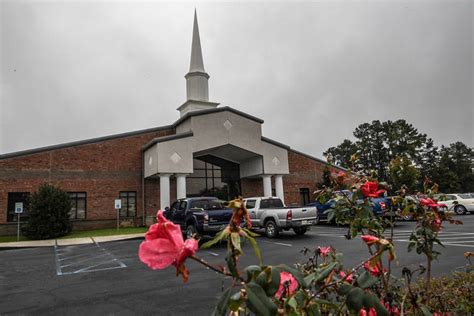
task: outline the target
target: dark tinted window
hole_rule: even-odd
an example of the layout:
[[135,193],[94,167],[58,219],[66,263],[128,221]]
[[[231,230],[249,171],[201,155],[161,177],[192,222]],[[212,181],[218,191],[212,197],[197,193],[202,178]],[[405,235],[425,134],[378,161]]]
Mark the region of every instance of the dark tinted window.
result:
[[186,210],[187,202],[185,201],[181,201],[181,202],[178,209],[181,211],[182,211]]
[[120,192],[121,205],[120,214],[121,217],[132,217],[136,216],[136,192],[132,191],[133,192]]
[[172,211],[176,211],[177,210],[179,205],[179,201],[176,201],[178,202],[174,202],[170,207],[171,212]]
[[300,205],[307,205],[310,201],[310,192],[309,188],[301,188],[299,189],[300,193]]
[[283,207],[283,203],[282,203],[281,199],[262,199],[260,203],[260,207],[261,209],[272,208],[276,208]]
[[247,209],[251,209],[255,208],[256,202],[256,200],[247,200],[246,203],[246,207]]
[[70,219],[84,219],[86,218],[87,196],[86,192],[69,192],[70,199],[71,203],[71,209],[69,213],[70,217]]
[[217,200],[199,200],[191,201],[190,208],[198,208],[206,210],[222,209],[223,208],[222,205],[219,200],[215,199]]

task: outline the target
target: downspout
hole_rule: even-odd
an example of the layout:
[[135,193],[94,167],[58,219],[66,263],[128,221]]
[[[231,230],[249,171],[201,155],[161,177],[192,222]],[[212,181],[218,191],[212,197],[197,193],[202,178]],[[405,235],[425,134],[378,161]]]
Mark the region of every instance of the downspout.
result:
[[146,217],[145,204],[146,206],[145,199],[145,185],[144,166],[144,153],[142,149],[141,154],[142,161],[141,172],[141,182],[142,204],[142,226],[145,226],[146,224]]

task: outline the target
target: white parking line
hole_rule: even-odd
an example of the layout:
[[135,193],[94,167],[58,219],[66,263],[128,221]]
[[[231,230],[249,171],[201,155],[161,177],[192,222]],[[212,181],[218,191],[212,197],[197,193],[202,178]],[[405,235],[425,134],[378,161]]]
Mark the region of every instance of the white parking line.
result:
[[273,244],[279,245],[283,246],[292,247],[292,244],[283,243],[279,242],[272,242],[264,240],[263,241],[263,242]]
[[[113,256],[113,254],[108,251],[96,242],[87,246],[87,248],[75,246],[60,246],[56,243],[54,247],[55,253],[57,275],[64,275],[108,270],[128,267],[125,264]],[[84,253],[77,254],[77,250]],[[101,266],[103,268],[96,268]]]

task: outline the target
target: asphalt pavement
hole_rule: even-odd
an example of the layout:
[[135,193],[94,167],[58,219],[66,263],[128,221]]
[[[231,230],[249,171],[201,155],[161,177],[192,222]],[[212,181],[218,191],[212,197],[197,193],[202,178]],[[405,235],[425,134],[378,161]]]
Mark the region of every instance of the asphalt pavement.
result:
[[[0,315],[104,315],[134,315],[138,314],[171,315],[209,315],[222,290],[231,284],[231,280],[203,267],[192,260],[185,262],[191,274],[189,280],[185,285],[175,274],[174,267],[158,271],[151,270],[138,260],[137,251],[142,238],[109,242],[94,240],[85,244],[55,244],[51,246],[32,248],[5,249],[0,252]],[[278,239],[257,238],[266,265],[284,263],[290,265],[305,259],[301,251],[304,247],[313,249],[319,246],[331,246],[344,253],[344,262],[347,268],[357,264],[368,256],[366,247],[359,237],[349,241],[343,237],[348,228],[324,225],[314,226],[305,236],[297,236],[291,231],[282,233]],[[445,225],[440,236],[446,247],[439,250],[443,253],[433,267],[434,275],[448,274],[456,269],[462,269],[466,263],[463,254],[467,251],[474,251],[474,215],[457,216],[465,225]],[[415,267],[424,263],[423,257],[407,251],[408,237],[415,224],[411,222],[398,222],[395,230],[394,237],[398,258],[393,272],[398,275],[404,266]],[[226,245],[218,245],[206,250],[199,250],[196,255],[211,263],[225,265]],[[250,245],[244,245],[244,255],[240,261],[242,267],[251,264],[256,264],[257,260]]]

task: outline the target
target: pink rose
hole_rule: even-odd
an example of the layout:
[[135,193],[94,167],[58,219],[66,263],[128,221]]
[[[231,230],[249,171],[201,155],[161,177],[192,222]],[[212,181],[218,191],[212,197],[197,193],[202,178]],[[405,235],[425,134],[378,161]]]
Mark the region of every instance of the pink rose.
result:
[[281,271],[283,272],[280,272],[280,282],[279,287],[275,295],[276,298],[279,299],[281,298],[285,289],[285,283],[286,285],[285,297],[291,296],[297,289],[299,285],[297,281],[291,273],[285,271]]
[[374,236],[370,235],[362,235],[362,237],[361,237],[366,244],[370,246],[371,245],[379,242],[380,239]]
[[327,247],[318,247],[320,254],[323,258],[329,255],[330,251],[331,251],[331,247],[329,246]]
[[141,261],[149,266],[152,270],[163,269],[171,265],[175,265],[177,272],[177,276],[181,274],[185,283],[188,279],[189,273],[184,264],[186,258],[193,255],[198,248],[198,241],[194,239],[183,240],[182,232],[179,226],[167,220],[163,215],[163,211],[159,210],[157,215],[158,223],[151,225],[148,231],[145,235],[145,240],[140,245],[138,254]]

